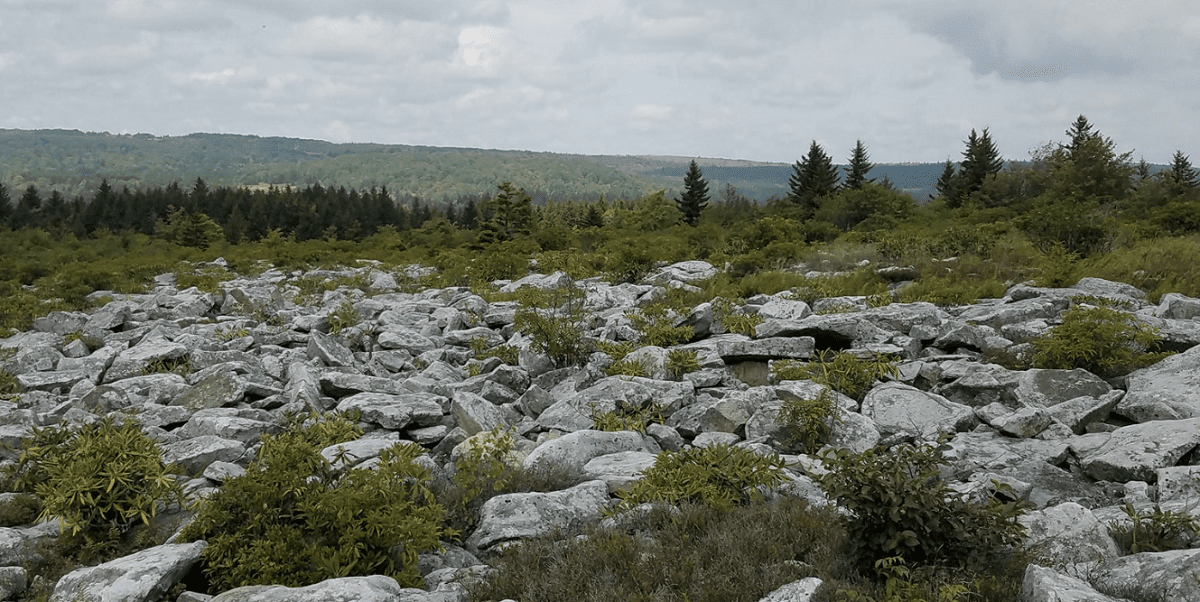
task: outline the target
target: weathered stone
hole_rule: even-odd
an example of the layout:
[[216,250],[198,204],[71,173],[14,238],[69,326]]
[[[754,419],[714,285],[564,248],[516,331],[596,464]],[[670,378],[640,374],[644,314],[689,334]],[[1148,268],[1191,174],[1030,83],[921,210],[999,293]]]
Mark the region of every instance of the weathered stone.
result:
[[953,433],[968,430],[978,421],[970,407],[952,402],[939,395],[928,393],[901,383],[885,383],[874,388],[867,394],[862,405],[862,414],[871,419],[884,437],[901,433],[925,441],[936,440],[941,433]]
[[192,566],[198,562],[207,543],[199,541],[187,544],[168,544],[157,546],[95,566],[77,569],[64,576],[58,581],[50,598],[51,602],[105,602],[113,600],[124,600],[140,602],[151,602],[158,599],[185,576]]
[[171,404],[185,407],[193,411],[209,408],[227,407],[237,405],[244,397],[247,386],[246,382],[231,372],[223,372],[206,378],[173,400]]
[[379,333],[376,338],[378,345],[384,349],[393,349],[404,350],[415,356],[435,349],[436,345],[431,339],[413,331],[400,329],[386,329]]
[[430,593],[420,589],[401,587],[393,578],[383,575],[335,578],[304,587],[289,587],[278,585],[240,587],[222,593],[212,598],[209,602],[422,602],[435,602]]
[[452,413],[459,427],[464,429],[469,435],[485,431],[489,431],[508,422],[500,408],[480,396],[464,391],[459,391],[453,394],[452,403]]
[[1000,417],[990,422],[991,425],[998,429],[1001,433],[1018,438],[1031,438],[1036,436],[1046,429],[1052,422],[1051,414],[1043,408],[1026,407]]
[[823,583],[821,579],[814,577],[810,577],[789,583],[778,588],[759,600],[759,602],[810,602]]
[[393,395],[382,393],[363,392],[344,398],[337,404],[338,412],[358,411],[363,421],[377,424],[384,429],[398,431],[412,424],[419,426],[431,426],[439,421],[443,415],[443,405],[445,398],[428,394],[413,394]]
[[1092,585],[1101,593],[1141,600],[1160,600],[1187,601],[1200,600],[1200,582],[1195,577],[1200,574],[1200,549],[1188,549],[1171,551],[1134,554],[1112,560],[1101,565],[1090,576]]
[[635,408],[642,407],[657,401],[655,391],[638,382],[626,381],[616,377],[610,377],[601,380],[592,386],[557,402],[544,410],[537,418],[537,425],[544,429],[557,429],[570,432],[589,428],[593,425],[592,412],[611,412],[616,410],[618,406]]
[[1180,500],[1192,502],[1200,499],[1200,466],[1176,466],[1172,467],[1161,468],[1156,471],[1157,480],[1158,503]]
[[501,287],[499,292],[506,293],[514,292],[523,287],[529,287],[546,290],[551,289],[557,289],[570,286],[573,282],[569,275],[561,271],[557,271],[549,275],[539,274],[530,274]]
[[985,340],[985,335],[979,328],[958,320],[947,320],[940,325],[937,337],[932,344],[935,347],[949,351],[954,351],[964,348],[975,351],[981,351],[986,347]]
[[211,435],[192,438],[180,441],[163,446],[163,459],[166,464],[176,463],[192,474],[200,473],[214,461],[236,462],[246,454],[246,447],[240,442]]
[[868,344],[886,342],[892,335],[856,314],[831,314],[827,315],[813,315],[801,320],[767,320],[756,327],[755,338],[788,337],[808,336],[813,338],[816,349],[842,349],[864,346]]
[[368,392],[395,395],[404,394],[410,392],[399,382],[391,379],[360,374],[331,371],[321,372],[318,379],[322,392],[330,396],[337,398],[364,392]]
[[247,447],[257,442],[263,434],[278,434],[282,429],[276,424],[242,417],[225,415],[205,415],[201,413],[197,413],[175,433],[182,438],[189,439],[204,436],[214,436],[229,440],[238,441]]
[[351,367],[355,365],[353,354],[349,349],[335,338],[317,331],[309,332],[307,351],[309,359],[319,359],[328,366],[335,367]]
[[372,436],[335,444],[322,449],[320,454],[336,468],[343,468],[354,467],[379,456],[381,452],[394,446],[401,440],[393,433],[391,437],[375,437],[373,432]]
[[1112,560],[1119,556],[1119,549],[1108,533],[1106,526],[1099,521],[1092,512],[1076,503],[1070,502],[1028,513],[1017,519],[1029,530],[1025,545],[1027,549],[1032,549],[1059,565],[1070,565]]
[[571,530],[587,522],[599,519],[601,510],[609,503],[608,487],[603,481],[595,480],[585,482],[565,490],[549,493],[519,493],[496,496],[484,503],[479,516],[478,528],[466,541],[467,550],[487,550],[505,542],[544,535],[558,529]]
[[1019,602],[1123,602],[1123,600],[1099,593],[1086,581],[1032,563],[1027,566],[1022,584],[1022,594]]
[[1157,318],[1180,320],[1193,320],[1200,315],[1200,299],[1191,298],[1179,293],[1167,293],[1161,296],[1159,304],[1154,310],[1154,314]]
[[697,448],[717,446],[731,446],[740,442],[742,438],[736,434],[727,432],[715,431],[699,433],[692,441],[692,445]]
[[153,362],[176,360],[186,355],[189,350],[183,345],[159,338],[144,341],[120,352],[113,360],[111,365],[105,373],[103,382],[109,383],[141,374]]
[[664,286],[673,281],[691,282],[712,279],[718,272],[717,268],[707,262],[698,260],[691,260],[676,263],[665,267],[643,278],[642,282],[646,284]]
[[608,485],[610,493],[629,488],[634,483],[641,479],[643,471],[653,466],[657,458],[657,454],[641,451],[626,451],[608,454],[596,457],[588,461],[582,468],[584,476],[589,479],[602,480]]
[[1092,478],[1123,483],[1132,480],[1153,481],[1158,469],[1173,466],[1180,458],[1200,445],[1200,417],[1185,420],[1155,421],[1132,425],[1116,429],[1104,445],[1092,453],[1081,459],[1081,467]]
[[602,431],[586,429],[575,431],[540,444],[524,459],[523,465],[526,469],[535,470],[552,464],[571,471],[578,471],[592,459],[604,455],[620,452],[643,452],[656,454],[662,451],[653,438],[633,431]]
[[1031,369],[1019,373],[1016,396],[1021,404],[1034,407],[1051,407],[1063,402],[1083,396],[1099,399],[1110,393],[1113,389],[1107,382],[1083,369],[1066,370]]
[[1055,420],[1071,429],[1075,434],[1080,435],[1086,432],[1086,427],[1095,422],[1104,420],[1118,404],[1126,392],[1119,390],[1114,390],[1098,398],[1087,396],[1082,396],[1062,402],[1048,408],[1049,413]]
[[717,350],[722,360],[728,364],[750,361],[766,361],[776,359],[808,359],[812,357],[815,346],[815,341],[812,337],[804,336],[796,337],[772,337],[749,340],[735,341],[724,341],[718,344]]
[[246,473],[246,469],[240,465],[228,462],[217,461],[212,463],[203,471],[203,477],[216,483],[222,483],[232,478],[242,476]]
[[765,320],[801,320],[808,317],[813,313],[808,304],[801,300],[781,299],[772,295],[765,303],[749,306],[757,315]]
[[45,372],[30,372],[16,375],[16,381],[21,390],[28,391],[32,390],[51,391],[57,390],[62,391],[68,390],[77,383],[84,381],[92,381],[92,375],[82,370],[60,370]]
[[1126,395],[1115,408],[1116,412],[1138,422],[1146,422],[1156,420],[1169,420],[1200,417],[1200,348],[1194,348],[1179,354],[1168,357],[1154,365],[1134,372],[1126,377]]
[[180,395],[189,390],[184,377],[173,373],[161,373],[128,378],[113,382],[108,385],[124,392],[132,404],[136,405],[146,403],[167,404]]

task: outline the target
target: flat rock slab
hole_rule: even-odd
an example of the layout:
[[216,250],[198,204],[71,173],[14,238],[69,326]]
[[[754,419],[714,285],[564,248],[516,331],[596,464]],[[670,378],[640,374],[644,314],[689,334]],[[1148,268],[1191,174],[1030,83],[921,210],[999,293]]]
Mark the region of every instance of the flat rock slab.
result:
[[208,543],[201,541],[185,544],[169,544],[153,547],[97,566],[78,569],[64,576],[58,581],[50,598],[51,602],[107,602],[114,601],[149,602],[160,599],[173,586],[180,581],[201,557],[201,553]]
[[662,451],[652,438],[633,431],[602,431],[589,429],[576,431],[545,442],[534,449],[523,461],[524,468],[534,470],[550,464],[555,464],[571,471],[579,471],[591,460],[598,457],[619,452],[644,452],[656,454]]
[[905,433],[921,440],[935,440],[942,433],[953,433],[968,430],[978,421],[971,407],[950,401],[939,395],[928,393],[907,385],[892,382],[877,386],[868,393],[862,404],[862,414],[872,420],[882,436]]
[[1098,591],[1116,596],[1138,597],[1135,599],[1185,601],[1200,600],[1200,583],[1195,579],[1200,573],[1200,550],[1191,549],[1164,552],[1135,554],[1116,559],[1103,564],[1091,574],[1091,582]]
[[728,364],[746,361],[765,361],[775,359],[808,359],[812,357],[815,346],[815,340],[811,337],[802,336],[798,337],[773,337],[741,341],[725,341],[717,344],[717,350],[722,360]]
[[1200,417],[1200,346],[1183,353],[1168,357],[1154,365],[1131,373],[1126,379],[1127,387],[1126,395],[1115,408],[1116,412],[1138,422],[1143,422]]
[[1089,583],[1080,579],[1059,573],[1051,569],[1034,564],[1028,564],[1022,584],[1022,596],[1019,602],[1124,602],[1123,599],[1114,598],[1097,592]]
[[467,539],[466,548],[473,551],[487,549],[504,542],[549,534],[557,529],[571,529],[590,521],[599,519],[601,510],[609,504],[608,486],[604,481],[592,480],[562,491],[547,493],[521,493],[501,495],[488,500],[481,509],[478,529]]
[[331,601],[346,602],[424,602],[430,598],[424,597],[428,592],[413,588],[402,588],[393,578],[382,575],[367,576],[332,579],[308,586],[295,588],[275,585],[271,586],[250,586],[238,588],[224,592],[211,599],[210,602],[327,602]]
[[782,586],[758,601],[761,602],[809,602],[823,583],[821,579],[813,577],[809,577]]
[[1081,459],[1081,467],[1091,478],[1116,482],[1141,481],[1154,482],[1158,469],[1173,466],[1186,454],[1200,445],[1200,417],[1184,420],[1153,421],[1119,428],[1112,432],[1108,440],[1096,450]]
[[1023,515],[1017,520],[1029,530],[1025,546],[1063,565],[1116,559],[1119,555],[1119,549],[1108,533],[1106,526],[1099,521],[1091,511],[1073,501]]
[[400,430],[414,423],[420,426],[431,426],[443,417],[442,402],[445,398],[431,394],[412,394],[396,395],[372,392],[362,392],[342,399],[336,407],[339,412],[357,410],[360,414],[360,419],[378,425],[387,430]]
[[205,378],[177,397],[172,401],[171,405],[183,406],[193,411],[210,408],[233,406],[243,400],[247,387],[247,383],[232,372],[222,372]]

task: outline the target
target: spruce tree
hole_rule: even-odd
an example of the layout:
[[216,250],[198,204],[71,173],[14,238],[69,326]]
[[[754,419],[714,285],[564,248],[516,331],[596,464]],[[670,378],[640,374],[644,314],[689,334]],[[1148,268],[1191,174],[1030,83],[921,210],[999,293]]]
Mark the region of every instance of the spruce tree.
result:
[[10,218],[10,227],[14,230],[26,227],[38,227],[37,213],[41,206],[42,201],[39,193],[37,189],[34,185],[29,185],[18,201],[14,211]]
[[819,199],[837,191],[838,187],[839,174],[831,159],[815,140],[811,144],[808,154],[793,166],[793,174],[789,180],[790,192],[789,199],[802,207],[806,218],[811,218],[819,207]]
[[994,176],[1002,169],[1004,163],[986,127],[980,135],[973,128],[966,144],[967,148],[963,152],[964,159],[961,164],[961,170],[958,176],[953,196],[949,197],[951,207],[959,207],[964,200],[980,188],[988,176]]
[[848,165],[845,169],[846,173],[844,188],[849,189],[860,189],[865,182],[873,182],[875,178],[869,179],[866,178],[867,173],[875,166],[869,162],[869,157],[866,149],[861,140],[858,140],[852,152]]
[[1190,163],[1189,157],[1183,154],[1182,151],[1177,150],[1174,154],[1172,162],[1170,177],[1174,186],[1181,192],[1200,186],[1200,176]]
[[498,235],[501,240],[509,240],[518,235],[527,233],[532,219],[532,198],[522,189],[518,189],[507,181],[499,184],[499,191],[495,197],[486,204],[491,214],[491,221],[496,227]]
[[[946,198],[948,205],[957,206],[956,201],[951,200],[956,198],[956,193],[955,189],[957,181],[957,175],[955,165],[948,158],[944,165],[943,171],[939,177],[936,184],[936,190],[939,196]],[[931,194],[931,200],[934,198]]]
[[1066,132],[1070,140],[1066,148],[1068,157],[1072,156],[1086,140],[1097,137],[1101,134],[1093,131],[1093,127],[1084,115],[1080,114],[1077,118]]
[[684,178],[684,191],[681,196],[676,202],[677,207],[682,214],[682,221],[692,227],[697,226],[703,209],[707,207],[709,201],[708,186],[696,161],[692,160],[689,165],[688,171]]
[[4,184],[0,183],[0,227],[4,227],[7,226],[14,209],[7,189]]

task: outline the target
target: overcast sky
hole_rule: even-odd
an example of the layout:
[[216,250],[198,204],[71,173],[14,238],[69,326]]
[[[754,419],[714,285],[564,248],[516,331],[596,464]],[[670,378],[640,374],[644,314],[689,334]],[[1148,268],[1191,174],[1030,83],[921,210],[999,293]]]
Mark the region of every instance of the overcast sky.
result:
[[1122,150],[1156,163],[1167,163],[1176,148],[1200,160],[1200,9],[1195,1],[1059,0],[970,2],[962,0],[760,0],[743,4],[721,0],[0,0],[0,128],[55,128],[167,135],[214,132],[351,141],[603,154],[665,154],[791,162],[803,155],[814,138],[840,163],[861,138],[876,162],[958,160],[970,129],[988,127],[1005,158],[1023,159],[1040,143],[1063,140],[1068,125],[1082,112]]

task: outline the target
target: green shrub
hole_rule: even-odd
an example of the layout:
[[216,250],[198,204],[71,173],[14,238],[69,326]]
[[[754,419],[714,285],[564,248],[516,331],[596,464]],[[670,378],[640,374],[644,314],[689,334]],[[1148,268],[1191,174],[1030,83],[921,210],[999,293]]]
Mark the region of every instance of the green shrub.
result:
[[849,352],[835,352],[826,350],[818,353],[814,361],[805,363],[793,360],[782,360],[773,365],[776,380],[810,380],[827,386],[840,393],[857,400],[861,401],[876,381],[889,376],[894,377],[898,374],[897,361],[876,353],[871,360],[863,360]]
[[624,358],[614,362],[604,371],[609,376],[646,377],[649,375],[647,367],[642,361],[628,358]]
[[[387,574],[409,588],[422,582],[415,565],[418,553],[438,547],[444,513],[428,486],[432,476],[416,459],[426,451],[412,442],[401,442],[381,452],[378,464],[371,468],[338,468],[319,454],[320,449],[355,431],[345,418],[307,415],[298,419],[298,425],[276,436],[265,435],[257,456],[244,475],[227,480],[219,490],[201,503],[196,519],[180,534],[180,541],[208,540],[203,555],[206,573],[215,592],[255,584],[307,585],[327,579],[355,575]],[[393,548],[398,546],[399,561],[394,561]]]
[[999,298],[1004,296],[1008,287],[1002,282],[992,279],[969,278],[952,275],[945,276],[926,276],[899,290],[899,299],[901,303],[929,302],[939,306],[958,306],[976,303],[981,298]]
[[778,455],[767,457],[745,449],[723,445],[713,445],[674,452],[664,451],[657,456],[655,464],[644,471],[644,476],[629,489],[617,492],[621,502],[608,512],[613,514],[650,502],[664,502],[674,505],[689,500],[719,509],[728,509],[762,497],[758,487],[772,488],[784,483],[784,463]]
[[[884,581],[885,597],[881,600],[854,590],[838,590],[838,594],[850,602],[926,602],[927,598],[921,587],[911,581],[912,573],[901,556],[895,556],[875,561],[875,571]],[[935,602],[961,602],[971,593],[970,589],[961,583],[955,583],[942,586],[938,588]]]
[[214,332],[214,337],[217,341],[226,342],[238,339],[243,337],[250,336],[249,328],[244,327],[230,327],[226,329],[217,328]]
[[644,345],[667,347],[690,340],[694,334],[693,328],[685,324],[676,326],[677,317],[665,304],[655,303],[642,308],[628,315],[631,325],[640,335],[639,342]]
[[42,512],[42,505],[40,499],[35,495],[27,494],[17,494],[0,504],[0,527],[15,527],[33,524]]
[[15,400],[20,392],[20,387],[15,376],[10,372],[0,369],[0,399],[11,399]]
[[64,532],[88,545],[108,545],[123,537],[136,523],[149,524],[161,505],[181,505],[185,503],[184,492],[175,477],[176,470],[164,464],[159,446],[143,432],[136,420],[126,416],[120,425],[110,416],[92,423],[78,426],[36,427],[23,441],[17,463],[5,469],[5,477],[11,480],[15,491],[35,493],[41,501],[42,509],[38,519],[60,518]]
[[630,353],[636,349],[635,345],[631,342],[626,341],[620,342],[599,339],[594,342],[597,349],[602,352],[610,356],[614,362],[620,362]]
[[797,446],[804,453],[810,454],[815,453],[828,441],[832,425],[837,416],[836,398],[831,389],[825,386],[818,395],[812,398],[790,397],[784,400],[778,411],[777,420],[787,430],[789,437],[786,445]]
[[1001,503],[990,497],[986,504],[969,502],[949,488],[939,472],[940,452],[932,446],[918,448],[905,444],[889,450],[870,450],[858,454],[844,449],[826,453],[821,456],[828,471],[816,479],[829,496],[851,513],[843,521],[849,536],[851,554],[865,573],[880,559],[901,556],[909,563],[962,566],[1019,545],[1025,536],[1025,529],[1016,519],[1024,511],[1015,503]]
[[480,495],[487,491],[494,493],[502,491],[512,477],[507,458],[516,444],[514,432],[511,427],[497,426],[487,433],[469,440],[467,450],[456,462],[452,482],[461,492],[457,505],[448,509],[447,522],[458,532],[469,532],[475,525]]
[[698,351],[694,350],[669,350],[667,353],[667,371],[676,379],[681,379],[685,374],[699,370],[701,367],[698,360]]
[[1161,340],[1156,328],[1139,323],[1133,315],[1113,308],[1106,304],[1095,306],[1074,304],[1062,314],[1062,322],[1031,343],[1035,351],[1032,361],[1036,368],[1067,369],[1082,368],[1104,378],[1116,376],[1156,363],[1170,354],[1155,352]]
[[1120,521],[1112,521],[1107,530],[1124,554],[1137,554],[1143,552],[1159,552],[1191,548],[1194,536],[1200,535],[1200,521],[1185,512],[1164,511],[1157,505],[1151,510],[1138,511],[1127,501],[1122,508],[1130,520],[1127,524]]
[[203,292],[214,293],[218,290],[218,285],[234,278],[235,274],[226,268],[219,266],[210,266],[199,268],[193,268],[181,267],[174,270],[177,288],[184,289],[195,287]]
[[192,367],[190,356],[185,355],[177,358],[164,358],[150,361],[141,371],[143,375],[174,373],[185,377],[192,372]]
[[645,434],[647,427],[651,424],[656,422],[660,424],[664,423],[663,408],[652,402],[648,402],[631,407],[624,405],[620,405],[613,411],[600,412],[592,405],[591,410],[591,418],[593,422],[593,429],[604,431],[634,431]]
[[846,274],[806,279],[804,283],[794,289],[792,296],[811,305],[817,299],[842,296],[867,296],[888,293],[887,283],[868,266]]
[[360,317],[357,310],[354,306],[353,302],[348,299],[343,301],[335,310],[327,314],[327,319],[329,323],[329,330],[330,334],[339,334],[345,329],[356,325],[360,323]]
[[740,334],[753,337],[757,326],[765,320],[757,314],[745,312],[735,309],[729,300],[722,298],[714,299],[713,305],[714,317],[724,328],[726,332]]
[[514,329],[531,337],[531,348],[549,356],[552,361],[560,367],[585,363],[593,347],[584,334],[590,325],[590,317],[583,307],[583,292],[572,284],[565,287],[547,290],[531,288],[523,288],[517,292],[520,305],[514,315]]

